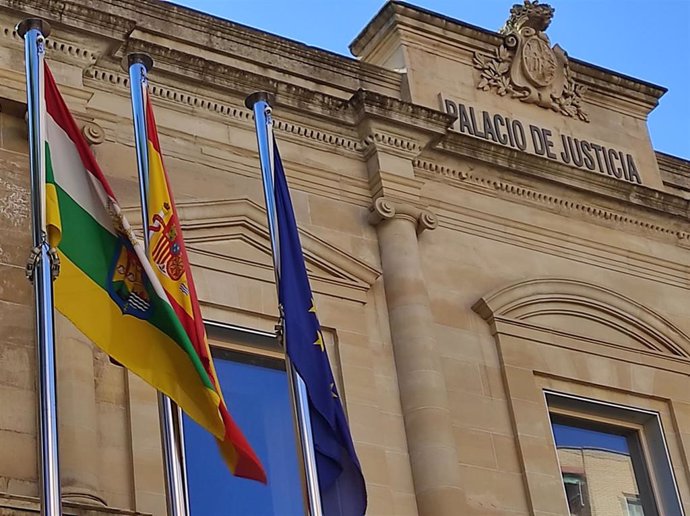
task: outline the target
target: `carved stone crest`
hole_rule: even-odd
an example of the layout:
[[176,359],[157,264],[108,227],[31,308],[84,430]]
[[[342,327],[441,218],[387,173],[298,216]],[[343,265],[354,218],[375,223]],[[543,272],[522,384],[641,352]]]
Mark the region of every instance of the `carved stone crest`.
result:
[[537,37],[533,36],[525,41],[521,54],[521,59],[522,69],[529,81],[541,87],[545,87],[551,84],[554,80],[558,71],[558,62],[555,54],[544,41]]
[[474,67],[481,71],[477,87],[485,91],[492,90],[502,96],[507,95],[584,121],[589,122],[588,116],[582,109],[581,102],[585,87],[573,81],[566,52],[558,45],[551,47],[549,39],[545,32],[554,14],[554,9],[546,4],[539,4],[537,0],[524,0],[524,4],[517,4],[512,7],[510,17],[500,32],[504,39],[502,44],[491,54],[474,53]]

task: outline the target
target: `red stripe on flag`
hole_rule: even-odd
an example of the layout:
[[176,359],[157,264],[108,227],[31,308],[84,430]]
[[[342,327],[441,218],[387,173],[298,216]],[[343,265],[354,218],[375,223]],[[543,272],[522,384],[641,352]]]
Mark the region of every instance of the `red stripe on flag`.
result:
[[[210,353],[206,340],[206,336],[195,287],[192,277],[186,247],[180,238],[180,254],[187,279],[194,318],[190,318],[185,311],[176,301],[173,305],[186,331],[206,370],[214,381],[209,364],[211,360]],[[150,99],[146,97],[146,113],[147,135],[152,146],[161,156],[158,135]],[[178,232],[182,231],[179,221],[175,201],[170,193],[171,191],[167,173],[163,170],[164,179],[169,195],[171,210],[172,225]],[[216,389],[220,391],[216,384]]]
[[161,254],[161,261],[163,262],[167,262],[172,256],[172,254],[169,248],[165,248]]
[[46,62],[44,62],[45,94],[46,109],[55,122],[62,128],[70,139],[74,144],[78,152],[85,169],[90,173],[98,180],[109,197],[116,199],[97,162],[84,138],[81,134],[63,99],[58,90],[53,76]]
[[222,400],[219,408],[226,430],[225,438],[223,442],[218,441],[221,449],[227,446],[233,447],[237,452],[237,461],[234,467],[234,474],[244,478],[255,479],[265,483],[267,482],[266,474],[261,464],[250,445],[233,419]]
[[168,256],[165,255],[169,255],[171,254],[170,247],[168,246],[157,246],[157,248],[152,252],[152,256],[157,263],[161,261]]
[[152,252],[152,255],[157,255],[167,242],[167,239],[163,236],[161,236],[157,242]]
[[[194,283],[192,277],[190,264],[183,239],[177,241],[187,282],[193,315],[189,315],[172,294],[166,290],[167,297],[176,313],[216,391],[220,394],[221,389],[211,364],[212,360]],[[235,475],[260,481],[266,483],[267,479],[263,466],[239,428],[230,415],[221,397],[219,409],[225,426],[226,433],[223,441],[217,440],[222,453]],[[162,159],[155,121],[150,100],[147,95],[146,102],[146,113],[147,135],[152,146]],[[162,171],[171,207],[171,217],[172,227],[181,235],[181,227],[166,171],[164,167]],[[234,465],[228,461],[235,455]]]

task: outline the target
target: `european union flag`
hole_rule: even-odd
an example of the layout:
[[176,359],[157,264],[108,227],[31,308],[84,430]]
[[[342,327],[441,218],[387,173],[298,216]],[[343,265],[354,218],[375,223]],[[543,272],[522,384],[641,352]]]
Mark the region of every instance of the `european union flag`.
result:
[[283,309],[286,352],[305,384],[308,394],[311,423],[323,509],[326,516],[362,516],[366,510],[367,500],[365,483],[329,363],[312,296],[284,171],[277,148],[274,144],[274,170],[276,213],[279,242],[279,301]]

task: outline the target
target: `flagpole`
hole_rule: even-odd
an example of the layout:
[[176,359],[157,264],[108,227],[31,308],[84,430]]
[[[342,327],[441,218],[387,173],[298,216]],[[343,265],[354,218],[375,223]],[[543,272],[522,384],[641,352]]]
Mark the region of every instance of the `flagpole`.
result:
[[[274,180],[272,118],[268,92],[255,92],[246,98],[245,105],[253,110],[256,130],[263,186],[272,251],[273,262],[277,290],[280,282],[279,239],[277,227]],[[297,372],[286,353],[286,366],[292,404],[298,444],[302,451],[303,467],[306,483],[306,493],[311,516],[322,516],[321,500],[308,404],[308,396],[304,382]],[[282,339],[285,346],[285,328],[282,324]]]
[[[168,396],[158,392],[159,412],[165,474],[166,498],[169,516],[188,516],[189,512],[186,482],[183,464],[183,444],[181,440],[182,422],[179,409]],[[149,55],[142,53],[131,53],[126,56],[123,66],[129,73],[135,142],[138,171],[144,242],[148,253],[149,236],[148,221],[148,192],[149,182],[148,145],[145,116],[144,93],[147,83],[146,74],[153,66],[153,60]]]
[[58,437],[53,296],[52,282],[57,275],[59,265],[56,253],[49,248],[45,224],[44,202],[45,176],[43,138],[43,115],[42,60],[45,50],[45,38],[50,34],[50,24],[40,19],[28,18],[19,23],[16,28],[17,33],[24,38],[27,93],[31,196],[32,204],[32,237],[33,249],[27,267],[27,276],[34,285],[36,318],[38,385],[37,394],[38,400],[41,514],[45,516],[58,516],[62,515],[59,471]]

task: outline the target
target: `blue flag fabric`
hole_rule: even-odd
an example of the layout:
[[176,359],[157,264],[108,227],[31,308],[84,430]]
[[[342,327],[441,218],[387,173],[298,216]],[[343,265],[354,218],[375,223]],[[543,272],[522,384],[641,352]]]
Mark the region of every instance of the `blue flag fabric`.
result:
[[310,287],[286,179],[277,147],[274,144],[274,180],[279,246],[279,265],[280,269],[279,302],[283,309],[286,352],[307,388],[314,447],[324,516],[363,516],[366,510],[367,500],[365,483],[327,355]]

